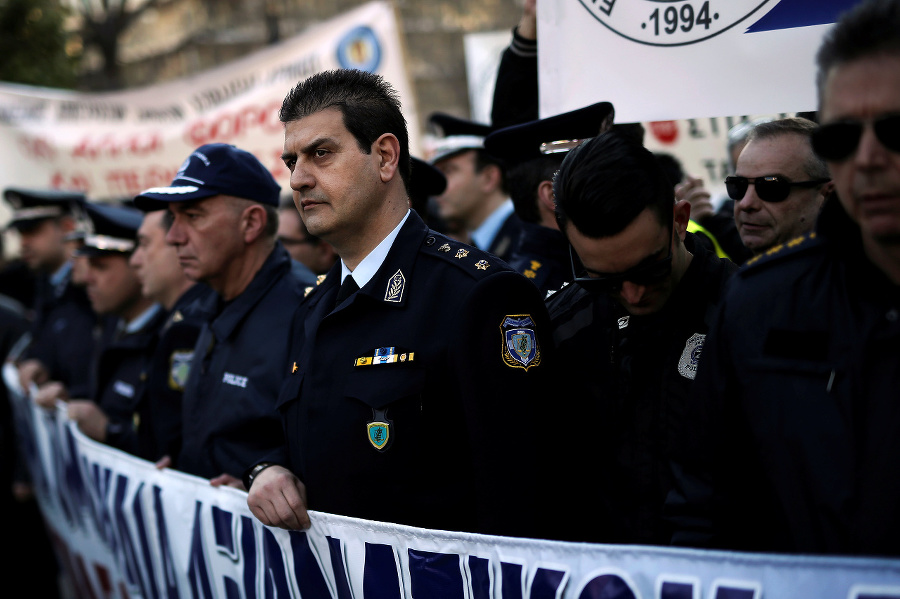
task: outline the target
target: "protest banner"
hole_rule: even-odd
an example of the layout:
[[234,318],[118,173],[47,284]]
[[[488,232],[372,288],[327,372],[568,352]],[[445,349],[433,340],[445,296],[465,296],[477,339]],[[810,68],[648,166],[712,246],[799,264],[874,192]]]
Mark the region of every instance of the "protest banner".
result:
[[604,100],[614,103],[617,123],[808,111],[816,109],[814,57],[823,35],[840,14],[860,0],[563,0],[538,3],[540,116],[554,115]]
[[248,511],[245,492],[227,487],[213,488],[207,481],[143,461],[85,437],[65,415],[65,409],[50,411],[37,407],[20,391],[15,366],[6,362],[2,375],[11,392],[17,427],[40,505],[71,584],[79,597],[116,598],[248,598],[252,597],[457,599],[780,599],[900,599],[900,559],[797,556],[563,542],[430,530],[311,511],[311,528],[303,533],[265,527]]
[[129,199],[146,188],[168,185],[186,157],[199,145],[214,142],[230,143],[253,153],[274,175],[285,195],[289,194],[289,173],[282,163],[283,127],[277,116],[284,96],[297,82],[317,72],[337,68],[356,68],[380,74],[398,90],[410,130],[412,152],[416,155],[419,135],[414,93],[407,75],[395,9],[389,2],[371,2],[315,26],[297,36],[246,57],[192,77],[143,88],[109,93],[84,93],[0,83],[0,188],[11,186],[84,190],[91,200]]

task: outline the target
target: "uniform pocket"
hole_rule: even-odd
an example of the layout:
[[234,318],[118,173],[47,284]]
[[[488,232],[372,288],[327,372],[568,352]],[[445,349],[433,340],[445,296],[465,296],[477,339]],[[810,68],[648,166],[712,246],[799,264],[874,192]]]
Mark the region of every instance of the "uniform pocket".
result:
[[349,377],[344,388],[344,396],[360,401],[374,409],[382,409],[390,404],[400,400],[421,397],[425,382],[425,371],[421,369],[394,366],[390,365],[380,365],[367,367],[353,372]]

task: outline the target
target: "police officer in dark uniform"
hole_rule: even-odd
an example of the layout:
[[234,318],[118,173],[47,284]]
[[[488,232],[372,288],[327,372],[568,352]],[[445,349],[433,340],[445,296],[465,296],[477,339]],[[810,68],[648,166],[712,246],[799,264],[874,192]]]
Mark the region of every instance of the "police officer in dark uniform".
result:
[[555,217],[552,185],[554,176],[567,152],[586,139],[594,137],[611,126],[614,113],[611,103],[602,102],[581,109],[494,131],[485,138],[485,149],[502,159],[507,166],[510,192],[517,214],[523,224],[516,249],[509,262],[514,269],[530,279],[545,296],[548,291],[555,291],[572,279],[568,242],[558,228]]
[[72,245],[65,240],[66,236],[77,230],[85,199],[82,193],[9,188],[4,191],[4,197],[14,210],[8,227],[18,230],[20,237],[20,251],[23,259],[31,269],[39,274],[33,320],[31,326],[31,343],[22,355],[19,364],[21,381],[26,391],[32,382],[39,384],[52,380],[63,382],[74,396],[87,397],[90,391],[95,327],[98,321],[83,289],[72,282]]
[[187,158],[170,186],[145,190],[135,198],[135,205],[144,210],[168,207],[172,222],[165,240],[175,247],[186,276],[209,286],[216,292],[198,305],[205,323],[198,338],[183,395],[181,448],[172,465],[181,471],[211,479],[211,484],[242,487],[240,476],[247,468],[285,444],[275,404],[282,381],[288,376],[288,331],[293,308],[303,296],[299,281],[291,274],[291,257],[276,238],[280,188],[270,173],[252,154],[228,144],[208,144],[199,147]]
[[585,482],[579,493],[573,493],[569,513],[576,518],[575,540],[612,543],[667,544],[671,534],[661,514],[665,498],[673,483],[668,467],[671,452],[681,433],[684,405],[691,390],[707,329],[726,282],[737,266],[708,252],[686,230],[691,208],[687,202],[675,202],[673,189],[652,153],[614,129],[586,142],[568,154],[553,184],[559,224],[571,245],[574,281],[548,299],[562,379],[570,385],[565,400],[570,419],[571,454],[590,476],[575,472],[571,479]]
[[677,458],[678,485],[666,506],[676,526],[675,544],[754,551],[900,557],[900,479],[896,475],[900,454],[900,251],[900,135],[900,1],[869,0],[848,11],[827,34],[817,56],[821,125],[812,135],[813,149],[828,165],[836,193],[826,200],[814,232],[772,247],[766,256],[749,260],[732,282],[712,328],[696,383],[683,448]]
[[521,228],[521,220],[516,216],[513,203],[508,194],[505,166],[498,158],[484,149],[484,139],[493,130],[490,126],[440,113],[430,115],[429,123],[441,132],[430,157],[430,162],[443,173],[447,181],[445,190],[436,200],[440,215],[451,227],[455,224],[470,244],[508,261],[515,249]]
[[167,211],[154,210],[146,213],[138,233],[138,246],[132,256],[130,262],[142,284],[142,291],[145,296],[156,301],[166,310],[167,316],[152,344],[154,348],[145,370],[143,391],[136,402],[134,419],[137,426],[136,443],[136,455],[155,462],[179,455],[182,430],[182,398],[192,362],[196,343],[204,321],[199,305],[214,293],[207,285],[195,282],[185,275],[179,263],[176,250],[165,242],[168,225]]
[[[540,535],[533,509],[547,487],[531,480],[543,468],[538,459],[542,423],[534,422],[553,356],[546,346],[547,316],[536,287],[492,255],[429,230],[408,206],[409,155],[406,128],[395,93],[379,76],[357,71],[330,71],[300,82],[286,97],[280,116],[286,127],[284,158],[290,170],[295,199],[308,228],[334,245],[342,259],[298,308],[293,324],[290,374],[279,399],[291,461],[259,464],[248,472],[249,507],[264,524],[294,529],[308,526],[307,508],[363,518],[452,530]],[[378,115],[364,138],[353,135],[361,115]]]
[[136,453],[134,411],[145,381],[144,372],[154,349],[157,332],[165,319],[165,310],[158,304],[142,295],[140,282],[128,262],[136,246],[136,235],[143,215],[135,209],[112,204],[86,203],[85,208],[92,225],[77,253],[87,259],[87,291],[93,307],[98,314],[111,317],[101,339],[94,369],[94,387],[89,399],[78,398],[69,393],[69,416],[91,437],[128,452]]

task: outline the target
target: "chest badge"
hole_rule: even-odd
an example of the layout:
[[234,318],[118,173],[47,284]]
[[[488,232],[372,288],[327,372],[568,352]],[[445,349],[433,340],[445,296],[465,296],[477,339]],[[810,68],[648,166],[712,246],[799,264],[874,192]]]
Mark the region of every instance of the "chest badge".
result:
[[386,410],[377,410],[373,409],[373,420],[367,423],[367,433],[368,439],[372,446],[380,452],[387,451],[393,440],[393,422],[386,417]]
[[538,366],[541,361],[541,352],[537,337],[534,330],[534,322],[529,314],[509,315],[505,317],[500,326],[502,337],[502,357],[505,364],[512,368],[521,368],[527,371],[531,367]]
[[698,365],[701,355],[706,335],[704,334],[695,333],[688,339],[678,364],[678,372],[683,376],[691,380],[695,379]]

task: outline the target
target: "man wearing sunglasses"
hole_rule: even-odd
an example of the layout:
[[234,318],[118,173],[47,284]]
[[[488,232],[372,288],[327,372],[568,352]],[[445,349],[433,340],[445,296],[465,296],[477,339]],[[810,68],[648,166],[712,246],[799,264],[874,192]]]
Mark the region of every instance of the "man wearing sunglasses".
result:
[[[614,130],[600,135],[572,150],[563,162],[554,184],[557,220],[572,249],[571,258],[574,281],[547,299],[571,418],[570,449],[582,470],[571,478],[584,480],[584,488],[571,492],[568,512],[580,519],[574,540],[614,543],[667,544],[671,533],[662,518],[664,500],[673,483],[667,466],[674,441],[679,437],[684,404],[691,388],[711,315],[727,279],[738,267],[706,250],[687,229],[691,205],[686,201],[675,202],[674,191],[655,156],[642,145]],[[591,476],[584,476],[586,462]]]
[[824,200],[831,188],[828,169],[823,160],[814,154],[810,142],[810,135],[817,125],[806,119],[797,116],[758,124],[751,132],[747,143],[737,159],[735,175],[725,179],[727,194],[734,200],[734,218],[742,243],[756,255],[760,254],[811,231]]
[[710,334],[686,420],[685,446],[678,457],[679,487],[667,503],[677,526],[674,543],[759,551],[900,556],[900,409],[900,134],[900,0],[871,0],[858,4],[828,32],[817,56],[820,128],[813,135],[813,148],[828,164],[836,190],[823,207],[814,233],[744,268],[732,281]]

